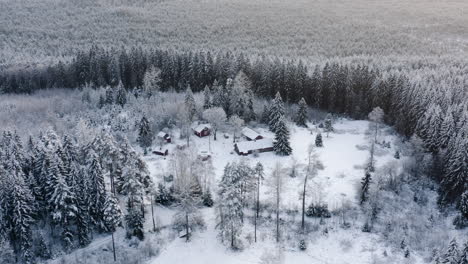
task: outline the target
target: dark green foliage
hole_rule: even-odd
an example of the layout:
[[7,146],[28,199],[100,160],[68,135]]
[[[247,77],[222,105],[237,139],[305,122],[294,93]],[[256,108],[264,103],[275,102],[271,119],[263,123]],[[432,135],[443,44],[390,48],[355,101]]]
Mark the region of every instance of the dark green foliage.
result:
[[299,107],[295,120],[297,125],[303,127],[307,127],[306,122],[307,124],[307,105],[303,97],[299,102]]
[[360,203],[361,205],[368,200],[369,196],[369,189],[371,181],[371,175],[370,171],[366,170],[365,172],[365,176],[363,178],[361,182],[361,188],[360,199]]
[[214,204],[214,200],[213,202],[210,190],[208,190],[203,194],[202,199],[203,205],[207,207],[212,207]]
[[127,214],[125,215],[126,229],[126,234],[127,238],[136,237],[140,240],[144,240],[144,227],[143,229],[144,221],[144,217],[141,208],[141,201],[138,201],[136,197],[129,197],[127,204]]
[[323,147],[323,141],[321,133],[319,133],[316,135],[315,142],[315,146],[318,147]]
[[325,218],[330,218],[331,216],[331,214],[328,208],[328,205],[326,204],[310,204],[307,209],[306,212],[306,216],[310,217]]
[[175,198],[173,197],[173,193],[170,188],[169,191],[163,184],[159,183],[158,185],[158,189],[156,197],[156,203],[158,203],[165,206],[168,206],[174,203],[175,202]]
[[142,117],[142,118],[139,125],[138,136],[138,142],[145,152],[146,155],[147,151],[147,147],[148,148],[152,145],[153,135],[152,131],[151,130],[149,122],[146,117]]
[[307,248],[307,244],[304,239],[301,239],[299,242],[299,248],[301,251],[305,251]]
[[283,119],[280,119],[276,125],[275,131],[275,139],[273,147],[275,151],[278,155],[284,156],[288,156],[292,153],[292,149],[290,145],[289,138],[289,131]]

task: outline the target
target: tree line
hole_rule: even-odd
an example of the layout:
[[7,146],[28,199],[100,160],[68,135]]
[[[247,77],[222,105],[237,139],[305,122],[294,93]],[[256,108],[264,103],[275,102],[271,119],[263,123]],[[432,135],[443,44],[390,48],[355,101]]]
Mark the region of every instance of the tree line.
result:
[[[453,80],[447,85],[442,85],[434,78],[427,80],[410,79],[406,74],[393,70],[383,70],[360,64],[328,63],[309,68],[300,60],[286,60],[264,56],[253,59],[243,53],[223,52],[175,52],[158,49],[147,50],[137,47],[129,49],[105,49],[94,46],[88,51],[80,51],[70,62],[57,64],[44,68],[4,72],[0,74],[1,90],[8,93],[31,92],[37,89],[56,87],[66,87],[75,88],[90,84],[94,86],[118,86],[120,82],[128,91],[144,89],[148,84],[148,74],[158,79],[157,84],[161,91],[170,90],[183,91],[190,87],[194,93],[220,86],[229,95],[233,88],[232,81],[239,72],[243,72],[251,84],[253,94],[261,97],[272,98],[279,92],[284,100],[289,103],[297,103],[303,97],[308,105],[333,113],[344,114],[353,118],[364,119],[374,107],[379,107],[386,113],[384,121],[405,136],[417,135],[424,143],[424,151],[434,154],[429,171],[436,180],[441,183],[440,202],[444,204],[455,202],[466,220],[467,215],[466,204],[468,197],[468,155],[467,151],[468,117],[468,90],[461,80]],[[231,109],[226,109],[229,117]]]

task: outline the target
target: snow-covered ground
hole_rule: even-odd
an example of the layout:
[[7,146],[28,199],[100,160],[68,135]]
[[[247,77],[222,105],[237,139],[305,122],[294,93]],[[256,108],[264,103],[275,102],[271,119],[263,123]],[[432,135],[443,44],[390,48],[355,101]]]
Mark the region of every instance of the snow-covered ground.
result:
[[[244,245],[243,251],[232,251],[222,244],[217,236],[215,212],[213,208],[206,208],[201,211],[207,226],[206,230],[195,232],[190,242],[177,238],[165,245],[159,256],[149,261],[150,264],[163,263],[222,263],[226,264],[243,263],[273,263],[269,259],[283,259],[285,263],[404,263],[401,255],[394,257],[382,257],[385,255],[392,256],[392,249],[383,245],[375,234],[363,233],[360,228],[340,229],[336,223],[329,226],[326,233],[317,233],[316,237],[309,238],[308,248],[305,252],[297,250],[297,244],[285,243],[278,246],[271,236],[272,231],[261,227],[259,231],[260,242]],[[331,210],[338,209],[345,203],[351,206],[357,206],[357,186],[364,174],[363,167],[369,156],[367,135],[368,122],[340,119],[334,125],[335,132],[329,134],[323,133],[323,148],[317,148],[317,152],[324,167],[312,181],[312,191],[308,203],[313,200],[326,202]],[[192,136],[190,145],[197,151],[205,150],[211,153],[215,174],[212,191],[216,190],[217,183],[221,179],[224,167],[227,163],[243,159],[252,164],[260,162],[264,165],[267,181],[275,163],[279,161],[284,168],[291,167],[294,158],[297,164],[307,164],[308,145],[314,144],[318,128],[308,129],[290,125],[293,154],[288,157],[279,157],[272,152],[259,154],[258,158],[251,155],[247,157],[238,156],[233,150],[232,133],[226,139],[220,132],[217,140]],[[294,178],[285,175],[285,189],[283,197],[283,208],[300,209],[299,193],[303,179],[300,175]],[[162,182],[162,176],[170,174],[170,158],[150,155],[145,157],[155,182]],[[390,148],[377,147],[376,156],[377,166],[385,164],[387,161],[394,160],[395,144],[398,138],[385,132],[389,128],[384,128],[380,139],[390,143]],[[174,142],[168,146],[170,152],[178,145],[186,142],[173,136]],[[268,202],[268,188],[264,183],[261,198],[262,202]],[[273,138],[273,134],[265,129],[256,129],[262,136]],[[251,224],[245,224],[243,235],[247,235],[252,229]],[[420,262],[417,256],[413,256],[410,263]],[[167,222],[169,217],[159,214]],[[298,165],[298,173],[303,169]]]

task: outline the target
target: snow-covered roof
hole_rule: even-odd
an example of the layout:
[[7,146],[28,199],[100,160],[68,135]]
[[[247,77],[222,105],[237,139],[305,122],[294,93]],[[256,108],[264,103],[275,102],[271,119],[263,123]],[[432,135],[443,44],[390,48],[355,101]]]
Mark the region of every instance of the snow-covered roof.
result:
[[157,134],[157,136],[161,138],[163,138],[168,134],[162,131]]
[[196,125],[192,126],[192,129],[198,133],[202,132],[205,128],[211,129],[211,125],[209,124],[198,124],[200,125]]
[[260,134],[253,130],[247,127],[244,127],[241,132],[244,136],[251,139],[255,139],[259,136],[261,136]]
[[247,153],[251,151],[262,149],[271,148],[273,147],[273,140],[268,138],[258,140],[254,141],[245,141],[236,143],[238,151],[242,153]]

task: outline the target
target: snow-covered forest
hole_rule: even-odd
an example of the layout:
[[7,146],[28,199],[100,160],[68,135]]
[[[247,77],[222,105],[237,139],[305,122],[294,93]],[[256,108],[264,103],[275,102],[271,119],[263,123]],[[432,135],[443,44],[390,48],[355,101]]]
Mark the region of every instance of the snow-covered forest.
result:
[[382,263],[468,263],[468,69],[466,35],[466,4],[462,1],[350,1],[214,1],[169,0],[165,1],[123,0],[114,1],[20,0],[0,0],[0,142],[0,263]]

